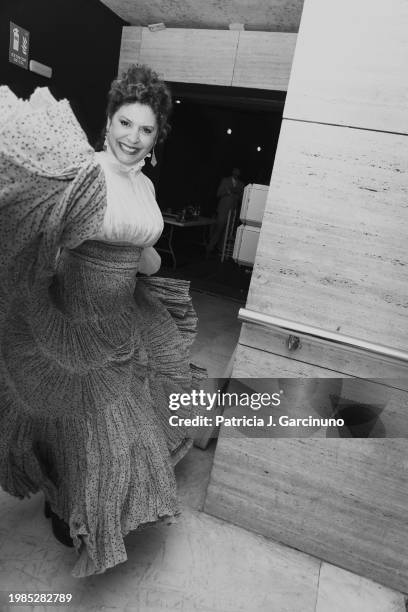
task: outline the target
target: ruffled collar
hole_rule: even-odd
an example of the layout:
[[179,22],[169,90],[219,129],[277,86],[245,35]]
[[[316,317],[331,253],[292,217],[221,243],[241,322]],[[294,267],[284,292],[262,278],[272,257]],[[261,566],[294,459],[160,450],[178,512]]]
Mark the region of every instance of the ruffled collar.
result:
[[108,143],[107,142],[106,149],[102,152],[105,158],[111,168],[118,173],[122,174],[126,174],[129,176],[134,176],[138,174],[141,170],[145,164],[145,158],[139,161],[132,165],[126,165],[119,162]]

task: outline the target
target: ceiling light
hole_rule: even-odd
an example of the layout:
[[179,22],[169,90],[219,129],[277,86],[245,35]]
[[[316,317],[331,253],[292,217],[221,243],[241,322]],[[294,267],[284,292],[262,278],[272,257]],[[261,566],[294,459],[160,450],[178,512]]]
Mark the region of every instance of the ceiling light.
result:
[[259,152],[261,151],[261,147],[259,145],[257,148],[258,153]]
[[158,22],[160,23],[150,24],[149,23],[148,28],[151,32],[160,31],[166,29],[166,27],[164,23],[162,22]]
[[227,134],[229,134],[229,136],[232,132],[231,128],[228,128],[227,130]]

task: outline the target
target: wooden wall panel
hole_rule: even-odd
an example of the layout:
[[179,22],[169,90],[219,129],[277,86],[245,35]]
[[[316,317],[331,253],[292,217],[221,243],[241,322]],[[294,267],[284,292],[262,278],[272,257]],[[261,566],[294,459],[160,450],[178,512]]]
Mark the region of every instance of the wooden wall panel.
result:
[[246,437],[238,432],[235,437],[222,436],[222,444],[218,443],[204,511],[294,547],[404,592],[408,592],[408,524],[406,520],[406,510],[408,506],[408,440],[298,439],[272,440]]
[[119,74],[127,69],[130,64],[138,63],[140,58],[140,52],[142,37],[142,27],[131,26],[131,27],[126,26],[122,28],[122,34],[119,65]]
[[283,117],[381,130],[408,133],[408,80],[406,76],[408,61],[408,3],[404,0],[344,0],[340,3],[330,0],[315,0],[305,3],[293,66],[290,86]]
[[405,350],[408,345],[407,299],[408,275],[408,140],[403,136],[284,120],[278,147],[247,305],[249,309],[318,327],[375,343]]
[[201,83],[219,85],[231,85],[239,33],[235,31],[192,29],[174,29],[170,28],[162,31],[152,32],[147,28],[143,28],[140,60],[158,71],[166,80],[171,81],[191,83]]
[[297,35],[291,33],[269,32],[251,32],[242,31],[240,33],[232,85],[238,87],[247,87],[283,91],[287,90]]

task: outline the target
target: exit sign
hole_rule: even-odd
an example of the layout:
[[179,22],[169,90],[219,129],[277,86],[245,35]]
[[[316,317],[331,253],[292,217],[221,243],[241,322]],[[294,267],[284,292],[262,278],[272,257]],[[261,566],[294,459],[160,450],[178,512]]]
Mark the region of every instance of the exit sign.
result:
[[23,68],[28,69],[29,49],[29,32],[10,21],[10,34],[9,57],[9,61]]

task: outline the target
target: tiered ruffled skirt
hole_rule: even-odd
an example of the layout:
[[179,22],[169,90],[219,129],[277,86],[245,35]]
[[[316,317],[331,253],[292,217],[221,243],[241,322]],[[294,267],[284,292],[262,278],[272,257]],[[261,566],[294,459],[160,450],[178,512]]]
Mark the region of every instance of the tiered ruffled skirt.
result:
[[140,247],[116,246],[93,241],[102,224],[106,202],[106,187],[103,173],[67,101],[56,102],[47,90],[37,90],[29,101],[18,100],[8,88],[0,88],[0,486],[14,496],[25,497],[42,489],[54,512],[68,523],[79,557],[72,573],[77,577],[99,573],[127,559],[123,538],[129,531],[179,512],[173,466],[191,446],[191,432],[169,426],[168,394],[188,392],[201,373],[189,364],[189,354],[197,323],[188,292],[188,283],[169,279],[136,277],[141,253]]
[[22,497],[42,489],[55,512],[67,522],[80,556],[73,573],[78,577],[101,572],[127,559],[123,536],[140,526],[179,513],[173,465],[192,445],[186,430],[169,426],[169,393],[189,391],[194,383],[194,374],[189,363],[189,352],[196,324],[186,282],[155,278],[135,278],[141,249],[88,241],[74,250],[64,250],[60,256],[57,275],[52,287],[40,286],[28,297],[17,297],[8,317],[2,348],[3,362],[7,365],[5,402],[2,407],[2,446],[9,449],[7,463],[1,465],[2,485],[9,493]]

